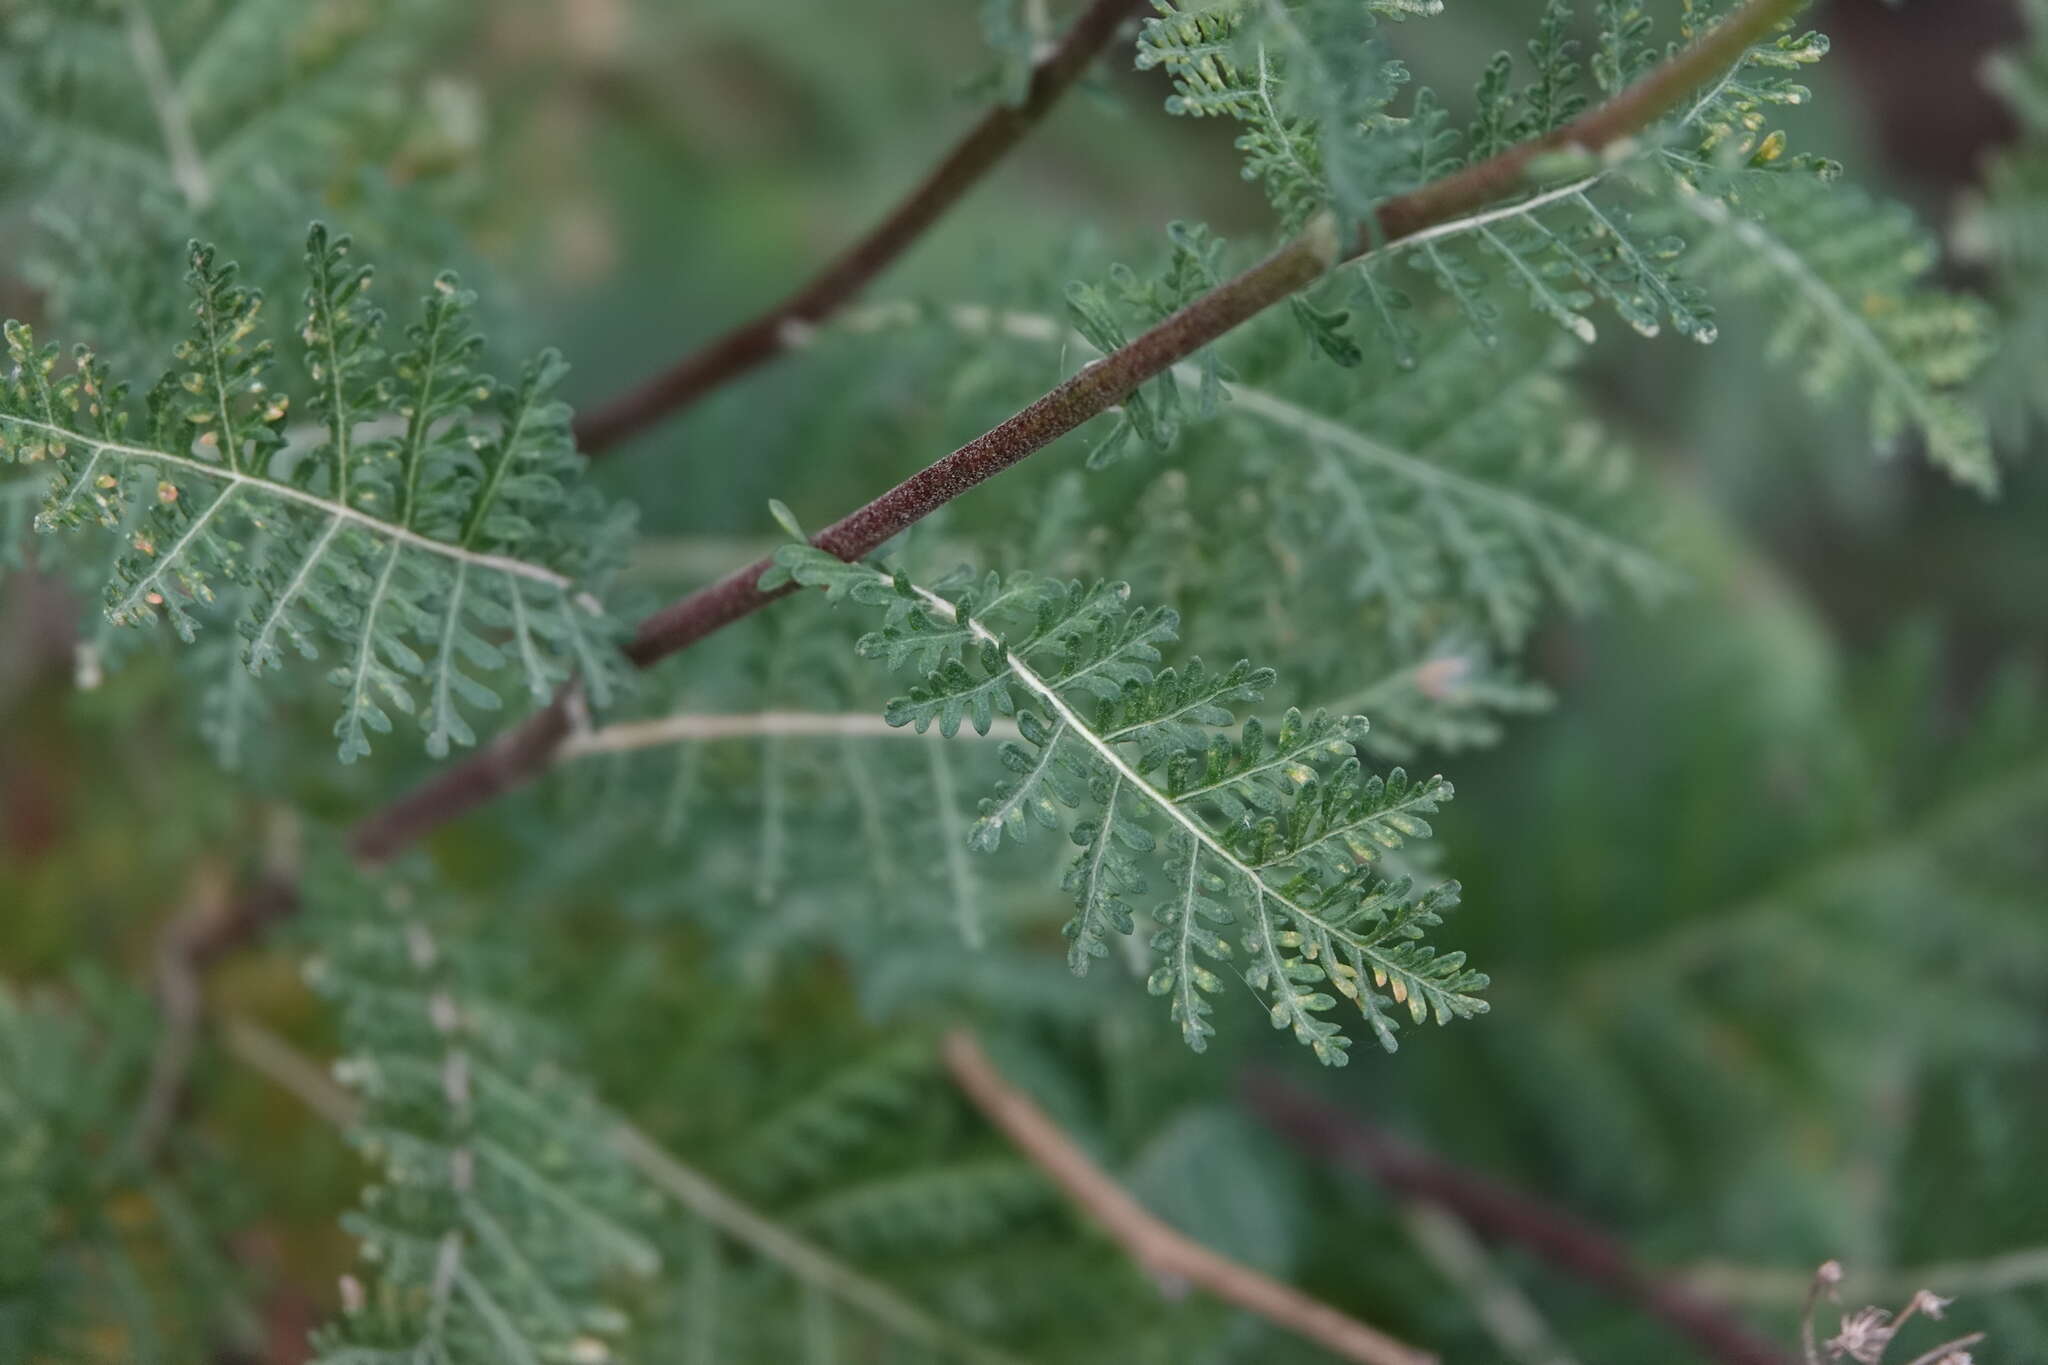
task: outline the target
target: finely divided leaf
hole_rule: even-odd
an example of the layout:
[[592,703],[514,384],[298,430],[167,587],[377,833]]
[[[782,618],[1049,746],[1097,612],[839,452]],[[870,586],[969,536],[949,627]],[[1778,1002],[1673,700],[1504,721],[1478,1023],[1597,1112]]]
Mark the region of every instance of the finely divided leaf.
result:
[[107,617],[122,626],[167,619],[185,641],[225,619],[243,636],[246,668],[260,675],[296,656],[328,658],[344,705],[335,729],[344,762],[364,755],[399,713],[419,716],[431,754],[475,742],[470,715],[495,708],[513,685],[538,699],[575,674],[602,705],[618,668],[605,645],[616,628],[593,593],[615,550],[605,507],[580,481],[565,406],[552,396],[567,367],[547,352],[504,387],[473,369],[479,343],[466,315],[473,297],[444,275],[396,359],[380,350],[383,316],[368,300],[373,274],[350,260],[349,243],[316,226],[308,239],[306,315],[298,336],[321,435],[304,439],[293,431],[265,325],[266,302],[198,244],[190,252],[193,330],[136,423],[125,389],[84,349],[68,370],[19,323],[6,329],[12,370],[0,392],[0,447],[12,460],[50,470],[40,530],[96,525],[118,530],[123,542],[107,590]]

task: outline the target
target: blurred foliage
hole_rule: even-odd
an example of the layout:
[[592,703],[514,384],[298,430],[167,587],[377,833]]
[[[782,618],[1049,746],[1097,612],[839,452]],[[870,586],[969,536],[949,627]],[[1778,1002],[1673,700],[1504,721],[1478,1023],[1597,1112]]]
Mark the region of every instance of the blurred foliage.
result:
[[[1004,772],[995,745],[894,738],[726,740],[593,756],[435,840],[457,936],[485,942],[448,968],[536,1031],[499,1036],[523,1066],[553,1056],[638,1127],[807,1240],[978,1339],[1038,1360],[1285,1361],[1320,1357],[1199,1297],[1145,1279],[1000,1143],[947,1086],[931,1048],[939,1029],[978,1020],[1007,1072],[1156,1212],[1218,1248],[1453,1359],[1499,1353],[1463,1291],[1410,1242],[1400,1208],[1283,1148],[1242,1106],[1242,1068],[1299,1070],[1302,1082],[1453,1161],[1555,1200],[1615,1231],[1651,1265],[1753,1271],[1754,1320],[1788,1345],[1814,1264],[1838,1256],[1858,1275],[2037,1250],[2048,1225],[2048,488],[2026,447],[2038,439],[2043,181],[2039,51],[2007,56],[1995,82],[2026,128],[1954,213],[1865,143],[1871,104],[1913,81],[1974,81],[1970,6],[1915,72],[1800,71],[1818,95],[1798,145],[1826,148],[1871,189],[1927,208],[1960,249],[1936,282],[1982,287],[2005,331],[1988,378],[2007,490],[1995,503],[1917,461],[1868,459],[1867,386],[1845,379],[1843,407],[1811,407],[1767,344],[1782,300],[1716,295],[1714,346],[1610,335],[1568,359],[1540,318],[1502,322],[1494,349],[1412,272],[1424,348],[1458,357],[1459,390],[1310,354],[1315,318],[1261,322],[1152,392],[1185,417],[1165,455],[1093,427],[962,501],[898,547],[918,573],[981,566],[1131,579],[1135,600],[1169,602],[1215,661],[1245,654],[1285,666],[1291,690],[1364,715],[1362,753],[1426,773],[1457,753],[1458,802],[1435,818],[1444,850],[1402,869],[1466,884],[1456,941],[1495,981],[1490,1018],[1428,1032],[1399,1055],[1305,1067],[1284,1035],[1225,1027],[1200,1058],[1138,985],[1150,964],[1115,954],[1077,983],[1060,965],[1060,886],[1028,849],[962,866],[922,857]],[[93,74],[125,60],[131,9],[0,0],[9,310],[155,362],[178,318],[107,321],[131,293],[75,264],[120,236],[160,254],[174,284],[186,235],[242,256],[306,220],[346,221],[396,275],[401,299],[460,263],[495,310],[486,319],[514,354],[538,337],[562,347],[571,399],[595,401],[776,296],[880,213],[987,100],[1010,89],[1042,6],[915,4],[879,23],[865,8],[810,0],[520,0],[490,8],[246,1],[248,48],[351,96],[309,125],[276,163],[316,173],[195,213],[160,185],[73,163],[54,183],[34,179],[70,151],[24,133],[89,99],[109,154],[150,144],[134,82]],[[241,779],[216,765],[185,687],[232,668],[233,631],[184,653],[130,638],[128,659],[54,576],[0,579],[0,1361],[308,1359],[307,1331],[337,1314],[363,1165],[321,1120],[237,1059],[226,1021],[252,1016],[317,1058],[415,1049],[421,1008],[352,1016],[345,1032],[312,1000],[296,969],[304,929],[227,964],[209,982],[198,1069],[161,1160],[125,1151],[160,1024],[147,999],[159,931],[219,887],[260,875],[252,832],[287,809],[343,823],[428,769],[413,745],[335,768],[325,699],[284,690],[258,715]],[[1161,117],[1165,80],[1109,62],[877,288],[902,314],[828,332],[656,429],[591,476],[644,517],[626,595],[667,596],[767,550],[779,494],[808,520],[862,500],[1071,372],[1067,282],[1132,274],[1116,325],[1141,320],[1167,220],[1203,220],[1244,260],[1273,216],[1213,122]],[[593,1280],[565,1236],[577,1327],[554,1344],[661,1361],[924,1358],[858,1304],[822,1290],[726,1230],[645,1202],[607,1206],[664,1268]],[[1571,477],[1635,466],[1589,505],[1560,505],[1613,545],[1494,610],[1439,546],[1365,585],[1342,497],[1429,506],[1397,461],[1369,464],[1302,430],[1317,415],[1541,499],[1516,424],[1571,427]],[[859,622],[804,600],[741,624],[648,680],[628,714],[779,708],[879,714],[890,689],[852,662]],[[1690,1359],[1641,1314],[1500,1247],[1497,1262],[1585,1362]],[[1528,38],[1530,7],[1461,0],[1440,16],[1383,30],[1414,70],[1442,73],[1450,111],[1494,50]],[[1980,1359],[2048,1355],[2048,1284],[1985,1288],[1958,1274],[1956,1318],[1994,1337]],[[244,129],[279,92],[259,81],[194,123],[202,153]],[[1057,320],[1049,335],[975,335],[956,305]],[[1292,404],[1293,428],[1249,402],[1195,420],[1210,382]],[[592,1152],[554,1150],[506,1117],[565,1180],[616,1173]],[[175,79],[227,0],[160,36]],[[0,505],[0,564],[53,562]],[[1891,17],[1840,4],[1837,49]],[[413,1190],[406,1216],[446,1224],[446,1190]],[[1485,419],[1448,435],[1426,419],[1435,404]],[[80,24],[77,43],[44,46],[37,25]],[[1257,1021],[1228,977],[1217,1013]]]

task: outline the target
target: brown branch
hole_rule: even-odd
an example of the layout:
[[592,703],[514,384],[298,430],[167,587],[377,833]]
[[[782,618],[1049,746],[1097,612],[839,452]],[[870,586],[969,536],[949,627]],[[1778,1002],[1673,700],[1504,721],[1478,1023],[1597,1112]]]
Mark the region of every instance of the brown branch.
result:
[[1633,1303],[1726,1365],[1789,1365],[1789,1358],[1777,1345],[1750,1330],[1730,1312],[1676,1281],[1658,1277],[1637,1264],[1627,1248],[1612,1236],[1556,1206],[1524,1194],[1403,1143],[1364,1120],[1269,1077],[1253,1073],[1243,1083],[1252,1108],[1274,1130],[1304,1151],[1366,1176],[1402,1199],[1427,1201],[1454,1213],[1481,1235],[1521,1244],[1537,1253],[1546,1265],[1575,1275],[1616,1298]]
[[529,782],[546,770],[572,731],[577,691],[571,687],[559,690],[548,704],[493,740],[489,745],[358,822],[350,833],[350,847],[359,860],[380,863],[438,826]]
[[943,1043],[944,1059],[957,1085],[992,1124],[1055,1183],[1085,1215],[1111,1237],[1148,1273],[1192,1283],[1284,1330],[1321,1345],[1345,1359],[1373,1365],[1430,1365],[1437,1358],[1399,1341],[1287,1285],[1198,1244],[1151,1214],[1104,1173],[1027,1095],[1004,1079],[969,1032],[955,1031]]
[[833,314],[885,270],[1029,133],[1107,45],[1125,21],[1150,8],[1145,0],[1095,0],[1034,67],[1025,96],[1015,104],[997,103],[882,222],[795,292],[760,315],[703,345],[662,373],[579,418],[575,428],[578,445],[588,455],[597,456],[731,380],[771,360],[790,347],[790,339]]
[[[1457,218],[1520,189],[1533,159],[1571,145],[1596,153],[1642,130],[1802,7],[1807,0],[1748,0],[1721,24],[1620,94],[1549,135],[1530,141],[1379,206],[1376,227],[1365,229],[1343,252],[1327,214],[1262,262],[1214,289],[1109,356],[1087,366],[1007,421],[916,474],[816,535],[812,543],[848,561],[859,559],[945,504],[1122,402],[1143,383],[1319,278],[1341,255],[1351,259]],[[365,860],[383,860],[440,825],[541,772],[571,726],[567,703],[561,697],[496,743],[366,819],[353,834],[353,848]],[[625,652],[635,667],[645,668],[794,590],[791,585],[765,592],[756,583],[769,564],[764,558],[665,607],[640,623]]]

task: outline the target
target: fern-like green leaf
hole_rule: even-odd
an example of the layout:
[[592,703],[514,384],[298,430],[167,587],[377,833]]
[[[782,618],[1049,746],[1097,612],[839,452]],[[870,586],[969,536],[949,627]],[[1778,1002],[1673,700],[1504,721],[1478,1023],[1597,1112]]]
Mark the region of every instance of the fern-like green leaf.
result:
[[1959,248],[1996,270],[2005,334],[1987,375],[1987,388],[2001,434],[2018,446],[2048,418],[2048,393],[2039,382],[2037,357],[2048,352],[2048,212],[2048,0],[2026,0],[2030,41],[1996,55],[1987,66],[1987,81],[2020,120],[2026,136],[1988,157],[1982,194],[1971,203],[1958,234]]
[[[176,279],[158,267],[190,238],[285,242],[326,205],[345,200],[362,234],[422,288],[454,238],[427,208],[418,182],[435,179],[420,150],[432,146],[441,161],[460,151],[437,121],[435,102],[413,97],[409,77],[446,47],[455,8],[440,0],[365,0],[343,6],[288,0],[21,0],[0,10],[0,137],[9,147],[15,194],[32,209],[36,228],[19,243],[18,269],[42,290],[45,318],[93,344],[119,370],[154,362],[182,329]],[[279,250],[245,258],[245,270],[275,299],[295,292],[293,253]],[[401,192],[377,168],[389,165],[414,186]]]
[[[1602,300],[1636,331],[1654,336],[1667,325],[1695,341],[1712,342],[1719,330],[1703,293],[1680,268],[1718,270],[1739,287],[1766,288],[1789,309],[1777,345],[1789,352],[1819,346],[1807,385],[1827,396],[1854,373],[1872,386],[1871,421],[1881,447],[1918,431],[1934,462],[1960,481],[1990,492],[1998,483],[1985,419],[1958,394],[1990,352],[1984,309],[1919,282],[1934,258],[1929,239],[1899,210],[1877,211],[1860,192],[1834,188],[1835,164],[1789,148],[1776,116],[1811,100],[1799,77],[1829,51],[1825,37],[1784,23],[1685,105],[1607,161],[1561,154],[1538,164],[1521,199],[1432,227],[1358,260],[1355,312],[1376,323],[1391,355],[1405,367],[1415,364],[1415,328],[1401,315],[1409,300],[1385,273],[1401,257],[1461,310],[1480,339],[1496,345],[1503,332],[1497,282],[1511,282],[1534,309],[1585,342],[1596,336],[1589,308]],[[1651,8],[1639,0],[1597,0],[1591,56],[1572,37],[1570,0],[1548,0],[1528,52],[1534,78],[1516,90],[1511,59],[1502,53],[1480,79],[1473,122],[1460,135],[1427,89],[1404,119],[1354,109],[1342,118],[1375,128],[1375,196],[1421,184],[1566,124],[1596,95],[1611,96],[1655,63]],[[1332,109],[1276,104],[1274,91],[1286,89],[1258,35],[1294,24],[1289,6],[1240,4],[1183,13],[1170,9],[1147,27],[1139,61],[1173,72],[1177,112],[1228,115],[1246,123],[1247,173],[1262,178],[1287,223],[1337,203],[1322,133]],[[1680,42],[1695,42],[1727,10],[1713,0],[1683,0],[1676,26]],[[1314,312],[1302,324],[1325,351],[1347,356]],[[2005,83],[2026,92],[2025,67],[2007,63]],[[1638,190],[1635,210],[1607,190],[1626,183]]]
[[488,950],[463,930],[454,914],[401,881],[374,888],[343,873],[324,879],[314,912],[321,948],[307,975],[338,1004],[348,1055],[337,1071],[365,1102],[353,1139],[385,1175],[345,1224],[362,1244],[375,1284],[345,1295],[343,1318],[314,1338],[321,1365],[395,1365],[426,1360],[462,1365],[524,1361],[611,1359],[607,1340],[623,1331],[625,1319],[600,1296],[606,1282],[622,1273],[651,1274],[658,1255],[630,1221],[636,1183],[606,1139],[609,1121],[588,1096],[545,1060],[545,1047],[498,992],[507,989]]
[[984,37],[997,61],[991,78],[999,98],[1007,105],[1016,106],[1022,103],[1029,91],[1031,78],[1041,45],[1046,42],[1043,9],[1024,0],[980,0],[980,20]]
[[1188,1043],[1199,1050],[1213,1032],[1207,1000],[1222,984],[1211,964],[1233,956],[1218,927],[1238,925],[1247,978],[1269,998],[1274,1025],[1289,1029],[1326,1064],[1343,1065],[1350,1041],[1326,1015],[1340,995],[1354,1002],[1384,1046],[1394,1046],[1394,1007],[1441,1022],[1482,1012],[1483,976],[1420,940],[1457,902],[1454,882],[1414,895],[1407,880],[1374,876],[1384,852],[1431,833],[1425,818],[1452,794],[1442,778],[1366,777],[1351,750],[1364,720],[1290,717],[1270,739],[1251,721],[1239,741],[1218,733],[1240,702],[1256,700],[1272,675],[1241,665],[1216,675],[1191,662],[1184,670],[1159,669],[1160,647],[1176,635],[1173,613],[1128,607],[1122,585],[1083,586],[1023,576],[949,579],[931,588],[803,546],[785,546],[769,581],[792,581],[885,610],[884,626],[861,641],[860,652],[923,675],[887,712],[890,723],[954,732],[964,719],[986,734],[996,714],[1017,715],[1024,739],[1005,759],[1021,776],[986,802],[974,842],[985,848],[1058,818],[1063,804],[1085,810],[1069,831],[1080,850],[1066,878],[1077,912],[1066,928],[1076,973],[1106,953],[1110,934],[1134,932],[1136,899],[1150,890],[1145,865],[1165,870],[1168,885],[1145,906],[1159,926],[1152,990],[1167,997]]
[[1631,486],[1630,461],[1614,442],[1574,410],[1562,376],[1563,353],[1524,345],[1495,352],[1455,332],[1422,343],[1423,366],[1366,394],[1337,394],[1329,411],[1250,388],[1235,391],[1229,417],[1284,443],[1272,460],[1285,487],[1304,490],[1290,504],[1302,530],[1325,556],[1326,570],[1349,575],[1351,596],[1381,612],[1396,643],[1412,647],[1435,627],[1447,602],[1469,603],[1485,627],[1507,645],[1524,639],[1548,596],[1581,613],[1614,598],[1653,602],[1670,595],[1680,578],[1648,549],[1647,508]]
[[942,1253],[987,1245],[1022,1220],[1058,1206],[1056,1192],[1036,1166],[1011,1154],[932,1165],[841,1186],[793,1211],[793,1221],[836,1248],[866,1257]]
[[95,972],[80,971],[61,993],[0,983],[0,1361],[198,1360],[250,1337],[232,1306],[248,1286],[224,1248],[233,1181],[247,1173],[224,1170],[204,1145],[170,1134],[176,1159],[153,1171],[134,1140],[137,1110],[148,1084],[151,1052],[162,1036],[162,1021],[148,997]]
[[125,542],[107,590],[107,618],[120,626],[164,618],[189,642],[224,588],[227,598],[249,671],[259,674],[333,645],[344,710],[335,728],[344,762],[370,752],[370,735],[393,729],[392,711],[419,715],[432,754],[475,742],[466,714],[496,708],[511,678],[537,701],[574,673],[603,705],[616,675],[604,645],[614,628],[593,593],[610,554],[607,513],[593,492],[581,489],[564,406],[552,395],[567,367],[551,351],[534,360],[516,384],[501,386],[471,369],[477,343],[465,317],[470,296],[444,275],[405,353],[388,363],[377,345],[383,317],[366,297],[372,274],[349,261],[349,243],[316,226],[308,239],[308,313],[300,336],[324,436],[297,444],[288,439],[288,401],[272,384],[272,343],[261,336],[262,297],[239,286],[235,269],[198,244],[191,249],[192,331],[171,371],[152,390],[139,434],[119,383],[83,348],[69,371],[19,323],[6,329],[12,371],[0,393],[0,452],[52,472],[40,528],[115,527]]
[[[1213,411],[1231,439],[1225,445],[1233,469],[1250,468],[1280,492],[1290,535],[1318,553],[1317,571],[1347,579],[1350,597],[1384,617],[1395,643],[1408,649],[1442,626],[1444,611],[1476,609],[1481,623],[1505,644],[1523,640],[1548,596],[1581,613],[1615,597],[1652,603],[1671,594],[1681,579],[1650,550],[1655,518],[1633,485],[1631,460],[1573,403],[1566,380],[1571,350],[1504,331],[1492,347],[1457,327],[1430,321],[1406,327],[1417,364],[1371,386],[1323,366],[1287,370],[1282,388],[1221,377],[1205,362],[1183,362],[1154,383],[1154,411],[1189,412],[1180,395],[1214,385]],[[956,309],[956,324],[1051,344],[1067,337],[1050,319]],[[1121,434],[1091,451],[1091,464],[1113,458]]]
[[1199,7],[1154,0],[1159,16],[1146,21],[1139,38],[1138,66],[1165,70],[1173,84],[1168,111],[1196,117],[1226,116],[1241,122],[1246,177],[1261,180],[1289,228],[1297,227],[1318,209],[1330,208],[1346,223],[1360,223],[1390,187],[1400,144],[1386,135],[1388,107],[1407,75],[1373,32],[1374,16],[1398,19],[1438,14],[1441,0],[1368,0],[1363,6],[1339,0],[1240,0]]
[[1879,448],[1894,448],[1914,432],[1924,441],[1929,459],[1961,483],[1991,493],[1999,482],[1986,420],[1965,390],[1993,348],[1990,313],[1980,302],[1924,282],[1940,256],[1937,244],[1903,207],[1878,203],[1856,188],[1809,178],[1772,176],[1750,183],[1737,203],[1681,190],[1676,203],[1712,228],[1700,247],[1703,268],[1722,275],[1734,286],[1769,300],[1783,319],[1770,343],[1773,355],[1801,362],[1807,388],[1819,398],[1867,391],[1870,426]]

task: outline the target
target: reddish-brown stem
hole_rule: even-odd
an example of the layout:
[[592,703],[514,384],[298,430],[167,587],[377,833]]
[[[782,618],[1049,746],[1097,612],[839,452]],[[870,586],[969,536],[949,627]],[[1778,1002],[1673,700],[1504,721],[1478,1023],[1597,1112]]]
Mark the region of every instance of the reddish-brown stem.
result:
[[596,406],[578,419],[575,430],[578,446],[586,455],[598,456],[725,383],[769,361],[789,347],[791,335],[822,321],[846,304],[896,260],[1030,132],[1111,40],[1122,23],[1149,8],[1146,0],[1095,0],[1035,66],[1022,100],[993,107],[880,223],[791,295],[758,316],[718,336],[627,393]]
[[[1327,267],[1331,254],[1306,236],[1194,302],[1113,355],[1088,366],[1008,420],[916,474],[813,537],[813,543],[849,562],[870,553],[938,508],[1121,402],[1144,380],[1158,374],[1277,301],[1314,281]],[[759,607],[788,589],[765,593],[755,585],[770,561],[760,560],[642,620],[626,652],[636,666],[645,667]]]
[[549,766],[557,749],[571,732],[575,692],[565,687],[545,706],[477,752],[359,822],[351,832],[350,846],[358,860],[381,862],[456,815],[486,803],[530,781]]
[[[813,537],[813,543],[847,560],[865,556],[942,505],[1122,402],[1143,383],[1319,278],[1339,257],[1353,258],[1481,209],[1521,189],[1534,158],[1572,146],[1597,154],[1648,126],[1804,5],[1807,0],[1748,0],[1714,29],[1608,101],[1549,135],[1526,142],[1411,192],[1390,198],[1376,210],[1376,220],[1341,250],[1326,215],[1261,262],[1206,294],[1115,352],[1091,364],[1002,424],[914,475]],[[561,698],[482,752],[368,818],[356,830],[352,846],[364,859],[381,860],[438,826],[543,771],[569,728],[569,708]],[[756,582],[769,563],[763,559],[677,601],[642,621],[625,651],[635,667],[646,668],[790,591],[763,592]]]
[[[1327,266],[1328,251],[1304,237],[1189,306],[1111,357],[1084,369],[1007,421],[819,533],[812,542],[848,561],[864,556],[929,513],[1123,400],[1142,379],[1161,372],[1270,304],[1314,280]],[[351,839],[357,857],[371,861],[386,859],[429,830],[540,774],[570,731],[571,709],[567,696],[562,696],[475,755],[359,823]],[[756,585],[771,563],[763,558],[643,619],[624,651],[635,666],[644,669],[794,589],[788,586],[766,592]]]
[[1790,1365],[1790,1357],[1771,1341],[1753,1332],[1724,1308],[1683,1286],[1645,1271],[1621,1242],[1568,1212],[1402,1143],[1363,1119],[1267,1076],[1252,1074],[1243,1082],[1250,1107],[1270,1126],[1304,1152],[1365,1175],[1399,1197],[1434,1204],[1457,1216],[1482,1236],[1517,1243],[1536,1253],[1546,1266],[1571,1274],[1623,1301],[1633,1303],[1725,1365]]

